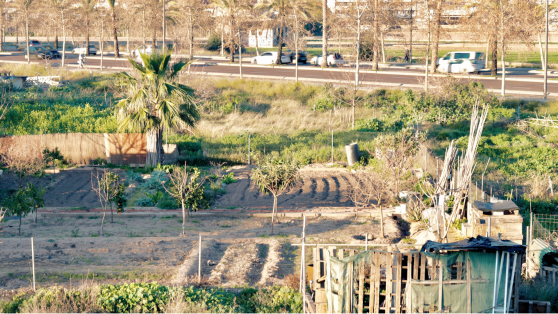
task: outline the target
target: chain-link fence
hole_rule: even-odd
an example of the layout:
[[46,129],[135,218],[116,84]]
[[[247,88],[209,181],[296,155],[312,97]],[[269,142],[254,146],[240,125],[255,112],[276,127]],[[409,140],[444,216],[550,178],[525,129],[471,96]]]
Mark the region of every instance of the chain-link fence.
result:
[[533,239],[541,239],[549,242],[551,241],[558,242],[558,215],[540,214],[533,214]]

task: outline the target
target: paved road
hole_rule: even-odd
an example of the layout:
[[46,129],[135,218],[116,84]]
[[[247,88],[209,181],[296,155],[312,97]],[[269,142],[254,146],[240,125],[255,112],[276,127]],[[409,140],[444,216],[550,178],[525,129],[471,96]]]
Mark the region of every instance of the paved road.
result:
[[[363,66],[360,78],[363,84],[370,86],[379,86],[409,88],[419,88],[423,86],[424,74],[423,70],[417,69],[407,69],[403,67],[397,67],[386,69],[376,72],[371,72],[367,66]],[[506,86],[507,94],[540,97],[543,93],[542,75],[522,69],[508,69],[506,76]],[[354,80],[354,69],[346,70],[337,68],[323,69],[308,65],[299,65],[299,79],[306,82],[345,81]],[[242,72],[244,77],[250,78],[259,77],[273,79],[294,80],[295,72],[295,65],[269,66],[257,66],[247,63],[243,63]],[[229,64],[222,58],[217,57],[213,58],[201,58],[191,70],[201,74],[227,76],[239,76],[239,70],[238,63]],[[489,76],[489,72],[478,75],[459,75],[460,79],[467,81],[475,81],[480,82],[488,89],[495,93],[500,93],[502,79]],[[123,58],[116,60],[112,57],[104,57],[103,65],[107,70],[120,71],[130,67],[127,60]],[[11,55],[0,55],[0,62],[21,63],[26,62],[25,55],[22,53]],[[549,97],[558,97],[558,81],[550,80],[548,85]],[[87,66],[93,69],[98,69],[100,65],[100,57],[87,57]],[[68,54],[66,64],[73,68],[77,66],[77,55]],[[39,63],[49,63],[55,66],[59,66],[61,60],[43,61]],[[441,78],[445,75],[437,75]]]

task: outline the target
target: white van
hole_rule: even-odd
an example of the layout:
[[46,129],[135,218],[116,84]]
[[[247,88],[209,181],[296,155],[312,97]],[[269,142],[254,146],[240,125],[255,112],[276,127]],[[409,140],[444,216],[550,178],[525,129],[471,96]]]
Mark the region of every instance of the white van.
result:
[[442,57],[437,60],[437,69],[439,72],[450,73],[469,73],[478,74],[480,70],[484,69],[485,65],[485,53],[481,52],[467,51],[459,51],[455,52],[451,52],[446,54]]

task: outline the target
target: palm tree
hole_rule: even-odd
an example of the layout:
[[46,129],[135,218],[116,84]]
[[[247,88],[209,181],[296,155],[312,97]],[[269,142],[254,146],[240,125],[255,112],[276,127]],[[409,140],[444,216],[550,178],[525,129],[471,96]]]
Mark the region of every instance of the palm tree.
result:
[[171,58],[172,50],[162,54],[154,53],[150,55],[140,54],[144,65],[129,59],[131,64],[139,73],[139,79],[134,78],[126,73],[119,74],[123,81],[124,85],[128,87],[129,96],[116,104],[116,112],[119,122],[119,131],[147,132],[147,152],[146,165],[153,166],[163,162],[162,136],[164,129],[187,127],[192,127],[199,118],[199,114],[193,100],[193,89],[175,82],[179,72],[192,63],[192,60],[188,62],[180,62],[170,66],[169,62]]
[[111,9],[112,13],[112,18],[113,28],[114,40],[115,58],[116,58],[120,57],[119,53],[119,49],[117,32],[116,23],[115,4],[115,0],[107,0],[107,2],[109,5]]
[[0,0],[0,51],[3,51],[3,41],[4,39],[2,31],[3,31],[4,27],[4,12],[5,0]]
[[95,11],[96,1],[94,0],[80,0],[78,9],[79,11],[82,15],[84,19],[86,32],[86,55],[90,55],[89,43],[90,45],[90,31],[89,27],[90,23],[90,18],[91,14]]

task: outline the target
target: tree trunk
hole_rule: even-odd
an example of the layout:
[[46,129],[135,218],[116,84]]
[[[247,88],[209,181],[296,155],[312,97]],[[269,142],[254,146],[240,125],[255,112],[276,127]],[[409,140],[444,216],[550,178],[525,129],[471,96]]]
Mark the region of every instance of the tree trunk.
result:
[[384,32],[381,32],[381,47],[382,57],[382,61],[385,65],[386,61],[385,47],[384,42]]
[[256,27],[256,33],[255,37],[256,41],[256,53],[258,57],[260,55],[259,52],[258,34],[258,30]]
[[89,24],[89,20],[87,20],[86,25],[86,55],[89,56],[90,54],[90,47],[89,49],[90,41],[90,35]]
[[190,13],[190,35],[189,33],[190,39],[189,55],[189,59],[191,60],[193,59],[193,55],[194,37],[194,30],[192,18],[192,16]]
[[104,222],[106,214],[106,208],[107,207],[103,208],[104,213],[103,214],[101,229],[101,236],[104,236]]
[[4,5],[5,1],[4,0],[0,0],[0,51],[3,51],[4,33]]
[[327,30],[327,14],[328,16],[327,0],[323,0],[322,2],[323,10],[323,15],[322,36],[322,62],[321,67],[325,68],[328,67],[327,60],[327,39],[328,41],[327,35],[328,37]]
[[274,193],[274,199],[272,213],[271,233],[272,234],[274,234],[274,221],[277,209],[277,197]]
[[430,11],[428,7],[428,3],[427,0],[425,0],[425,5],[427,24],[428,22],[427,27],[428,37],[426,50],[425,59],[425,90],[428,91],[429,83],[428,68],[429,62],[429,58],[431,39],[431,30],[430,15]]
[[380,205],[380,216],[381,232],[381,237],[383,238],[385,237],[384,230],[383,213],[383,208],[381,203]]
[[154,50],[156,47],[157,40],[156,37],[156,31],[157,30],[153,29],[152,38],[152,45]]
[[410,20],[409,41],[409,46],[410,44],[409,51],[409,63],[412,64],[412,55],[413,39],[412,35],[413,25],[413,1],[411,0]]
[[442,0],[437,0],[436,7],[435,18],[434,39],[432,51],[432,56],[431,73],[436,73],[436,61],[438,57],[439,37],[440,37],[441,17],[441,4]]
[[[360,28],[361,22],[361,18],[359,5],[358,0],[356,4],[357,8],[357,15],[358,13],[357,22],[357,38],[356,42],[355,63],[355,86],[357,86],[360,84],[359,81],[359,67],[360,51],[361,31],[361,26]],[[354,102],[353,100],[353,104],[354,106]]]
[[104,44],[103,42],[104,38],[104,21],[101,21],[101,31],[99,39],[100,51],[101,55],[100,64],[100,68],[101,72],[103,70],[103,66]]
[[113,213],[112,202],[110,203],[111,217],[111,223],[114,223],[113,218]]
[[[29,47],[29,35],[28,20],[28,16],[26,15],[26,37],[27,55],[27,63],[30,64],[30,54]],[[29,13],[25,13],[27,14]]]
[[491,75],[495,76],[499,73],[497,71],[498,61],[498,54],[497,56],[498,48],[498,43],[497,36],[495,35],[493,35],[493,39],[491,49],[492,58],[491,71]]
[[502,76],[501,95],[505,97],[505,51],[504,30],[504,14],[502,6],[502,0],[500,0],[500,4],[501,16],[500,20],[501,24],[500,27],[501,27],[500,31],[501,35],[501,46],[502,46],[501,50]]
[[22,221],[22,217],[20,214],[19,219],[19,227],[18,232],[20,236],[21,234],[21,227]]
[[224,56],[224,26],[222,23],[221,36],[221,56]]
[[373,45],[373,62],[372,69],[376,71],[378,70],[379,44],[379,32],[378,1],[380,0],[374,0],[374,9],[373,26],[374,30]]
[[146,165],[148,166],[155,167],[159,164],[163,164],[163,152],[162,141],[163,133],[162,128],[158,127],[147,132],[147,150]]
[[62,56],[62,67],[66,66],[65,65],[65,61],[66,43],[66,35],[65,22],[63,12],[62,10],[62,23],[63,39]]
[[37,218],[38,214],[38,209],[39,208],[35,207],[35,223],[37,223],[38,217]]
[[230,35],[229,42],[230,58],[230,62],[233,63],[234,61],[234,56],[235,46],[234,41],[233,26],[232,19],[231,17],[230,26]]
[[113,28],[114,44],[115,58],[121,57],[120,56],[119,51],[119,47],[118,40],[116,22],[115,10],[113,7],[112,12],[112,20]]
[[356,105],[355,100],[353,97],[352,104],[352,128],[354,131],[355,127],[355,109]]
[[281,19],[279,34],[278,49],[278,53],[276,63],[277,65],[281,65],[282,63],[281,57],[282,55],[283,42],[284,26],[284,19],[282,16]]
[[58,50],[57,49],[59,48],[58,33],[57,30],[58,32],[58,28],[56,25],[55,28],[54,49]]
[[186,217],[185,208],[184,199],[182,199],[181,202],[182,211],[183,221],[182,225],[183,233],[181,234],[185,235],[185,227]]

